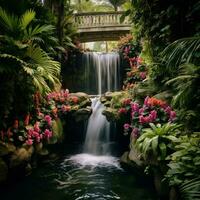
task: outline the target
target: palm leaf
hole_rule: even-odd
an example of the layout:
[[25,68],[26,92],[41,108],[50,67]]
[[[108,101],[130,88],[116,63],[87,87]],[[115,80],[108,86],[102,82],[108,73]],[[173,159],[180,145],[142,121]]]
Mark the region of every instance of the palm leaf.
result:
[[17,17],[14,15],[8,13],[0,7],[0,23],[7,32],[8,34],[10,30],[11,32],[15,31],[17,29],[19,20],[18,17]]
[[32,21],[35,17],[36,13],[32,10],[28,10],[21,16],[20,21],[20,25],[22,29],[26,29],[27,27]]
[[200,177],[197,177],[197,178],[184,182],[186,183],[181,184],[180,188],[178,189],[180,189],[181,199],[186,200],[199,200],[200,198]]
[[167,61],[167,67],[169,71],[173,71],[177,69],[178,66],[182,63],[193,63],[195,54],[200,48],[200,36],[196,36],[198,37],[193,37],[180,39],[167,46],[161,54],[162,59],[163,61]]

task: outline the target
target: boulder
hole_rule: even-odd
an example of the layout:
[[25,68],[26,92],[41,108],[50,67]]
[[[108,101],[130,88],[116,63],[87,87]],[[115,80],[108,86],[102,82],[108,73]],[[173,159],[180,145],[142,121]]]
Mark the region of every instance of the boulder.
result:
[[71,93],[69,94],[69,98],[74,96],[78,97],[81,102],[87,99],[89,99],[89,95],[85,93],[81,92],[76,92],[78,93]]
[[81,102],[80,102],[79,106],[81,107],[79,108],[84,108],[88,106],[91,106],[91,100],[89,98],[85,100]]
[[86,108],[82,108],[78,110],[74,113],[75,120],[78,122],[83,120],[87,120],[90,116],[92,112],[92,108],[88,106]]
[[118,115],[117,110],[109,107],[107,108],[104,110],[103,110],[102,114],[105,115],[108,121],[116,121],[118,119]]
[[10,160],[9,166],[10,168],[14,168],[21,165],[30,160],[33,150],[32,148],[28,149],[28,150],[23,147],[22,147],[18,149],[17,149],[11,157]]
[[8,172],[8,168],[7,164],[3,161],[4,160],[0,158],[0,183],[5,182],[7,180]]
[[7,155],[14,152],[16,149],[16,147],[11,143],[5,143],[1,141],[0,142],[0,157]]

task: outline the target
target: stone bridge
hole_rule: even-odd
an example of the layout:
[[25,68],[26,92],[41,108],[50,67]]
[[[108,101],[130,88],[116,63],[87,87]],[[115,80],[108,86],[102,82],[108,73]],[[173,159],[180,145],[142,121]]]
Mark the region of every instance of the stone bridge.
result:
[[128,17],[125,18],[123,22],[120,22],[120,18],[123,14],[124,12],[119,11],[117,12],[98,12],[78,13],[73,15],[75,15],[74,19],[77,27],[77,31],[79,35],[79,39],[82,43],[86,42],[101,41],[110,41],[119,40],[120,36],[122,36],[130,32],[131,28],[131,25],[128,19]]

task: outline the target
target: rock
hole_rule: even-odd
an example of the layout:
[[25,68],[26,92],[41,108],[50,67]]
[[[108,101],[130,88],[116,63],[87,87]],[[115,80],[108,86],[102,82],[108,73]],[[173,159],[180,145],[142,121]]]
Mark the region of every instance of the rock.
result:
[[0,158],[0,183],[5,182],[7,180],[8,172],[8,168],[7,164],[3,161],[4,160]]
[[38,152],[39,155],[44,156],[48,155],[49,153],[49,151],[47,149],[43,148],[44,149],[40,149],[42,150]]
[[132,147],[132,148],[129,153],[128,156],[129,160],[133,161],[135,163],[139,166],[143,166],[144,163],[141,159],[141,155],[136,149]]
[[82,108],[78,110],[74,113],[75,119],[77,122],[80,121],[85,120],[89,118],[92,112],[92,111],[91,107],[87,106],[86,108]]
[[36,153],[41,151],[43,147],[43,143],[41,142],[35,145],[35,149]]
[[80,108],[84,108],[88,106],[91,106],[91,100],[89,99],[87,99],[83,101],[79,104]]
[[10,163],[9,167],[12,168],[16,167],[24,163],[24,162],[28,162],[26,161],[30,160],[32,153],[32,148],[28,150],[27,150],[23,147],[18,149],[17,149],[11,157],[10,159]]
[[128,153],[128,151],[123,154],[120,160],[122,163],[126,164],[131,167],[134,168],[143,169],[144,165],[144,163],[141,159],[141,158],[140,154],[136,151],[132,149],[132,151],[131,149]]
[[107,108],[104,110],[103,110],[102,114],[105,115],[108,121],[116,121],[118,118],[118,114],[116,109],[110,108],[109,107]]
[[81,102],[87,99],[89,99],[89,95],[85,93],[81,92],[76,92],[78,93],[71,93],[69,94],[69,98],[74,96],[78,97]]
[[0,157],[7,155],[14,152],[16,149],[16,147],[11,143],[5,143],[1,141],[0,142]]
[[102,104],[103,103],[104,105],[104,103],[108,101],[108,100],[105,96],[101,96],[100,100]]

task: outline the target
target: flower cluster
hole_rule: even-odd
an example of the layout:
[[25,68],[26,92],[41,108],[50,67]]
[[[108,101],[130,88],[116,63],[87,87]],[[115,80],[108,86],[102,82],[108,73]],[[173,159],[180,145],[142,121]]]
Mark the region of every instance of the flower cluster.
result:
[[78,106],[79,101],[80,101],[78,97],[69,93],[69,90],[62,90],[58,92],[53,92],[47,95],[46,101],[42,101],[41,95],[37,92],[34,96],[34,109],[29,113],[25,114],[25,115],[15,119],[9,124],[4,129],[0,130],[0,139],[3,141],[8,141],[16,143],[16,145],[21,145],[24,143],[28,145],[32,145],[38,143],[48,141],[53,135],[52,124],[52,120],[58,119],[58,116],[61,117],[65,114],[69,113],[74,107]]
[[35,143],[39,143],[43,140],[47,140],[52,137],[52,120],[51,116],[47,115],[45,115],[43,119],[40,121],[36,121],[33,127],[27,128],[27,137],[25,143],[28,145],[32,145],[35,141]]
[[79,102],[80,101],[78,97],[73,95],[69,94],[69,90],[62,90],[59,92],[54,92],[47,95],[47,106],[46,104],[47,110],[51,110],[51,114],[56,118],[59,116],[57,115],[61,116],[71,111],[73,106],[73,108],[77,106]]
[[158,123],[162,124],[168,122],[173,122],[176,118],[176,113],[166,102],[153,97],[146,97],[142,105],[135,101],[130,101],[130,99],[128,99],[122,102],[122,108],[119,109],[118,112],[120,116],[124,115],[128,115],[127,119],[128,119],[126,123],[124,125],[124,133],[126,134],[131,133],[132,138],[137,138],[142,131],[143,128],[145,128],[149,127],[149,123],[153,123],[157,124]]
[[142,60],[139,56],[140,52],[141,52],[141,48],[140,44],[131,37],[130,36],[126,36],[126,37],[121,38],[120,43],[120,51],[123,57],[123,58],[129,69],[129,70],[126,74],[126,78],[124,82],[123,88],[124,90],[134,88],[136,83],[143,81],[145,78],[146,80],[147,73],[147,69]]

